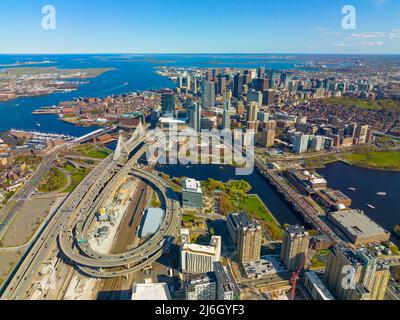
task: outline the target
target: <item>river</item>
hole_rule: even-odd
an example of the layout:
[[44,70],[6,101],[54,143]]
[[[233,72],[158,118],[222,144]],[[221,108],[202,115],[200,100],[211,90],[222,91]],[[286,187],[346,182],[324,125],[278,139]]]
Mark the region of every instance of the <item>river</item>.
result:
[[[349,165],[342,162],[336,162],[328,165],[323,169],[317,171],[321,174],[328,180],[328,185],[332,188],[340,190],[350,197],[353,202],[352,207],[363,210],[365,214],[380,225],[387,230],[392,232],[392,241],[400,246],[400,240],[393,232],[393,226],[400,223],[400,172],[396,172],[361,168]],[[386,192],[387,196],[378,196],[376,192]],[[375,210],[367,207],[367,204],[374,206]],[[355,188],[357,191],[350,191],[349,188]]]

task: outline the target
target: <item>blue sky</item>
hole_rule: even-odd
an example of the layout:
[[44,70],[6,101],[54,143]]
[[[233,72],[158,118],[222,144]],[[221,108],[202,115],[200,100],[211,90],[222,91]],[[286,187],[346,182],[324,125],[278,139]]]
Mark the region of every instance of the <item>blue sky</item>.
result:
[[[0,53],[400,53],[400,0],[200,0],[49,0],[45,1],[33,0],[0,0]],[[56,30],[50,31],[42,29],[41,24],[42,16],[41,12],[42,6],[51,4],[57,9]],[[357,25],[355,30],[344,30],[341,26],[342,15],[341,8],[348,3],[356,8]]]

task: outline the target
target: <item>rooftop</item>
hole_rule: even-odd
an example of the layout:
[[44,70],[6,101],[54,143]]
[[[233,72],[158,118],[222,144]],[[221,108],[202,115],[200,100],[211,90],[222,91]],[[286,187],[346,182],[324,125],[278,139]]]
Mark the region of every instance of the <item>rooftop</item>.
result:
[[168,287],[166,283],[158,283],[154,284],[135,284],[133,288],[132,295],[132,299],[130,300],[171,300],[171,298]]
[[187,178],[182,181],[182,187],[184,191],[194,192],[198,193],[202,193],[202,191],[200,182],[195,180],[196,179]]
[[147,208],[144,213],[140,229],[140,236],[142,237],[146,237],[149,235],[156,233],[162,222],[162,221],[164,214],[164,210],[163,210],[159,208]]
[[326,300],[335,300],[335,299],[322,281],[315,272],[311,271],[310,272],[306,272],[305,275],[310,281],[323,299]]
[[336,222],[350,234],[355,237],[366,236],[371,236],[380,235],[387,232],[381,227],[367,216],[361,210],[351,209],[349,210],[335,212],[331,213],[331,216],[335,222]]

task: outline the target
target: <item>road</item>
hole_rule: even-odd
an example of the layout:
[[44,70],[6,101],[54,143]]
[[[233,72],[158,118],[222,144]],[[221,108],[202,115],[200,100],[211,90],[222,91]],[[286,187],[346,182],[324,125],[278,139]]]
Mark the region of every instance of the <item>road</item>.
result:
[[58,154],[62,150],[61,146],[54,148],[51,154],[45,156],[43,160],[35,172],[30,178],[22,187],[7,203],[0,211],[0,239],[2,239],[15,217],[34,191],[40,182],[46,175],[49,171],[53,164]]
[[311,223],[315,228],[327,236],[335,243],[341,243],[343,242],[341,238],[318,216],[318,212],[298,193],[292,188],[288,184],[282,177],[272,170],[268,170],[262,162],[262,161],[256,158],[255,163],[256,167],[265,178],[282,194],[283,194],[287,201],[291,203],[297,211],[301,213],[306,221]]

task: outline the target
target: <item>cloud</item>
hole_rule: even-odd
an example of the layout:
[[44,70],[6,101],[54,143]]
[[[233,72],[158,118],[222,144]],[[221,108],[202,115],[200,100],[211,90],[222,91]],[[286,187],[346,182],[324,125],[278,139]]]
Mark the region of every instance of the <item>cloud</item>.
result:
[[395,39],[399,39],[400,37],[400,29],[394,29],[388,32],[371,32],[355,33],[351,34],[350,40],[351,38],[358,39],[367,39],[378,38],[382,39],[386,38]]
[[386,37],[386,34],[383,32],[367,32],[363,33],[355,33],[350,36],[353,38],[363,39],[372,38],[382,38]]
[[347,47],[375,47],[384,45],[384,42],[380,41],[359,41],[361,42],[347,43],[340,43],[336,44],[336,47],[344,48]]
[[388,1],[389,0],[374,0],[372,1],[376,4],[375,5],[380,7],[385,5]]

